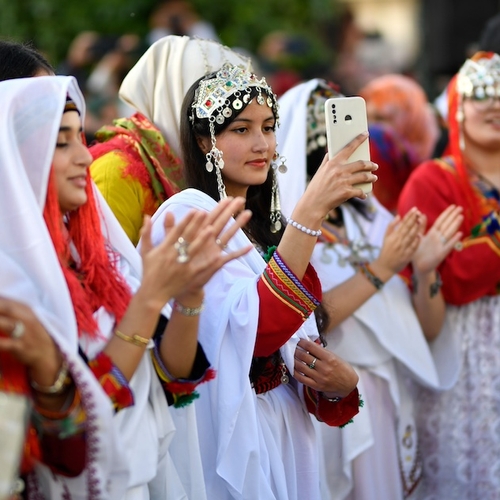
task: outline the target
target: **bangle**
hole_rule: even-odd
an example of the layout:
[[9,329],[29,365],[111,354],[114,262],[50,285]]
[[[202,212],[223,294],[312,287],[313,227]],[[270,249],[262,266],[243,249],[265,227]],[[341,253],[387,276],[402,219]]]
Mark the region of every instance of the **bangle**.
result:
[[314,237],[319,237],[322,233],[323,232],[319,229],[320,230],[314,230],[306,227],[297,222],[290,218],[288,218],[287,221],[288,224],[304,233]]
[[183,306],[183,305],[176,301],[174,301],[173,305],[173,309],[183,315],[191,317],[197,316],[203,311],[204,307],[204,303],[203,303],[198,307],[192,308]]
[[432,298],[437,295],[439,291],[443,284],[440,274],[436,269],[436,279],[431,285],[430,283],[429,289],[430,297]]
[[67,387],[72,383],[72,379],[68,374],[68,367],[67,363],[64,359],[56,379],[52,386],[44,386],[39,384],[33,380],[30,381],[30,384],[33,389],[39,393],[47,395],[59,395],[63,393]]
[[384,282],[377,276],[373,272],[368,263],[362,263],[358,265],[361,272],[370,282],[377,290],[381,290],[384,286]]
[[319,393],[322,398],[330,402],[334,403],[338,402],[343,398],[339,397],[336,397],[330,398],[326,396],[325,396],[323,392],[321,392]]
[[145,347],[149,344],[149,339],[135,334],[131,336],[126,335],[120,331],[116,329],[113,333],[120,339],[133,344],[140,347]]

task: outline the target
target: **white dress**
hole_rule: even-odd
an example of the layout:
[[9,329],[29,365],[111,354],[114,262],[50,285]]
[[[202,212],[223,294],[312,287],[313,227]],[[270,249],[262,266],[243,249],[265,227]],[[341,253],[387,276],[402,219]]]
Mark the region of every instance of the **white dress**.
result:
[[[256,339],[259,305],[257,282],[266,265],[258,250],[253,250],[244,256],[228,263],[212,277],[205,288],[205,308],[200,317],[199,340],[216,373],[216,379],[199,388],[200,398],[195,402],[202,459],[208,498],[220,500],[230,499],[261,500],[320,500],[318,463],[316,449],[317,444],[311,419],[299,396],[302,387],[282,384],[272,390],[257,396],[250,383],[249,374]],[[190,209],[195,208],[208,211],[215,207],[215,201],[198,190],[188,189],[168,199],[153,217],[153,243],[163,236],[163,219],[167,211],[173,212],[177,221]],[[280,351],[289,369],[293,372],[293,356],[299,337],[318,338],[315,321],[312,315]],[[228,244],[228,251],[247,246],[251,243],[240,229]]]
[[458,500],[500,499],[500,369],[500,295],[481,298],[464,306],[447,306],[447,321],[457,340],[460,347],[461,370],[457,383],[448,391],[441,393],[420,389],[417,402],[419,413],[418,423],[423,447],[426,451],[424,458],[424,477],[418,498],[428,500],[439,500],[443,499]]

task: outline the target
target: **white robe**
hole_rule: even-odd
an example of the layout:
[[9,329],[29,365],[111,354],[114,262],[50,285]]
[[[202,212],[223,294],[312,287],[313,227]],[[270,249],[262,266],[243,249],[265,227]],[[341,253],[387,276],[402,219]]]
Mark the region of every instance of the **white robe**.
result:
[[[452,385],[458,373],[458,351],[448,350],[454,344],[445,330],[432,351],[426,341],[413,308],[408,288],[399,276],[394,276],[375,294],[342,323],[326,334],[327,347],[357,368],[360,379],[358,387],[365,406],[352,423],[342,429],[330,428],[320,423],[317,427],[322,437],[324,470],[322,487],[324,499],[347,499],[354,488],[358,495],[351,498],[396,500],[404,497],[400,470],[403,471],[408,489],[415,483],[421,472],[421,463],[417,453],[417,442],[413,402],[414,395],[412,381],[436,389],[446,389]],[[356,218],[368,240],[374,246],[381,247],[386,228],[392,217],[375,199],[371,199],[376,208],[374,222],[367,221],[351,207],[342,206],[347,237],[352,241],[360,240],[363,236],[353,218]],[[311,262],[319,274],[324,293],[355,275],[355,270],[349,265],[339,266],[339,255],[323,243],[317,243]],[[336,244],[336,251],[342,256],[348,256],[348,249]]]
[[[200,387],[200,398],[195,402],[201,452],[209,499],[279,500],[320,499],[315,433],[311,420],[298,394],[302,386],[282,385],[257,397],[248,378],[255,345],[259,310],[259,297],[257,291],[257,282],[266,265],[258,251],[254,249],[244,256],[228,263],[214,275],[205,287],[205,308],[200,317],[199,339],[217,373],[216,379]],[[167,211],[174,213],[178,221],[192,208],[210,211],[217,204],[200,190],[188,189],[165,201],[153,218],[153,240],[155,244],[163,235],[163,219]],[[318,338],[314,317],[310,317],[281,350],[284,360],[293,373],[293,356],[299,337]],[[228,244],[228,251],[247,246],[251,243],[240,229]]]
[[[115,416],[109,399],[91,372],[78,355],[78,344],[91,357],[99,352],[112,334],[114,319],[101,310],[96,313],[102,339],[93,341],[85,336],[79,339],[71,298],[42,214],[54,149],[67,94],[71,97],[84,117],[85,103],[73,77],[40,77],[0,82],[0,218],[0,295],[29,304],[67,359],[72,376],[80,392],[87,417],[87,467],[78,478],[68,478],[54,474],[41,464],[36,467],[35,483],[42,498],[53,500],[65,498],[70,495],[72,499],[141,500],[167,500],[204,499],[203,478],[200,465],[196,466],[197,448],[191,443],[182,453],[192,453],[194,469],[191,485],[186,477],[187,472],[176,468],[169,449],[175,428],[165,397],[148,354],[144,356],[130,383],[136,403]],[[101,217],[101,228],[107,242],[120,254],[120,270],[133,291],[137,288],[142,271],[140,258],[95,187],[94,192]],[[185,431],[196,435],[193,408],[181,412],[188,417],[188,424],[183,423]]]

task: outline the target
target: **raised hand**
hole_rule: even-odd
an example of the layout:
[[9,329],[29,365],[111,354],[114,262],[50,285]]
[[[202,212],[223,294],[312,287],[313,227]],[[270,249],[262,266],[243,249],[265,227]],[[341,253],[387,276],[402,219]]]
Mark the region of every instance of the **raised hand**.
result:
[[373,268],[377,268],[377,275],[384,281],[396,274],[406,267],[413,257],[419,245],[421,238],[421,227],[423,215],[416,208],[412,208],[402,219],[398,216],[393,219],[387,228],[379,257],[372,264]]
[[436,269],[459,241],[462,238],[463,234],[459,229],[463,221],[463,208],[455,205],[449,205],[438,217],[433,225],[425,235],[426,218],[424,217],[420,231],[422,235],[421,241],[412,259],[413,268],[415,274],[426,274]]
[[[249,210],[243,210],[245,202],[244,198],[228,198],[221,201],[211,213],[193,210],[186,215],[183,220],[176,224],[174,216],[167,212],[164,220],[165,238],[154,248],[151,241],[151,221],[146,217],[141,234],[141,254],[143,262],[143,276],[141,291],[147,292],[150,297],[163,305],[173,297],[178,297],[186,293],[197,293],[215,272],[227,262],[244,254],[250,250],[252,246],[228,253],[223,251],[224,247],[237,230],[247,223],[251,216]],[[224,228],[234,213],[240,213],[231,227],[224,231]]]

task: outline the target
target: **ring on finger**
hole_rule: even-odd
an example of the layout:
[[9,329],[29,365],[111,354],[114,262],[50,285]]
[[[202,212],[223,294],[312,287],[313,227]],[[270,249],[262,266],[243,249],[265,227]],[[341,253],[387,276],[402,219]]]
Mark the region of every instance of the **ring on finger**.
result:
[[179,237],[177,241],[174,245],[174,247],[178,253],[177,262],[181,263],[185,263],[189,261],[188,250],[188,246],[189,246],[185,239],[181,237]]
[[25,324],[20,320],[15,320],[15,325],[10,335],[12,338],[17,339],[21,338],[24,335],[25,331]]
[[315,356],[312,361],[308,366],[310,369],[315,369],[316,361],[317,363],[317,359]]
[[222,250],[225,250],[227,247],[227,245],[222,243],[221,239],[217,238],[215,241],[216,244],[220,247],[221,247]]
[[445,245],[447,242],[448,241],[446,237],[442,234],[440,234],[440,240],[443,245]]

